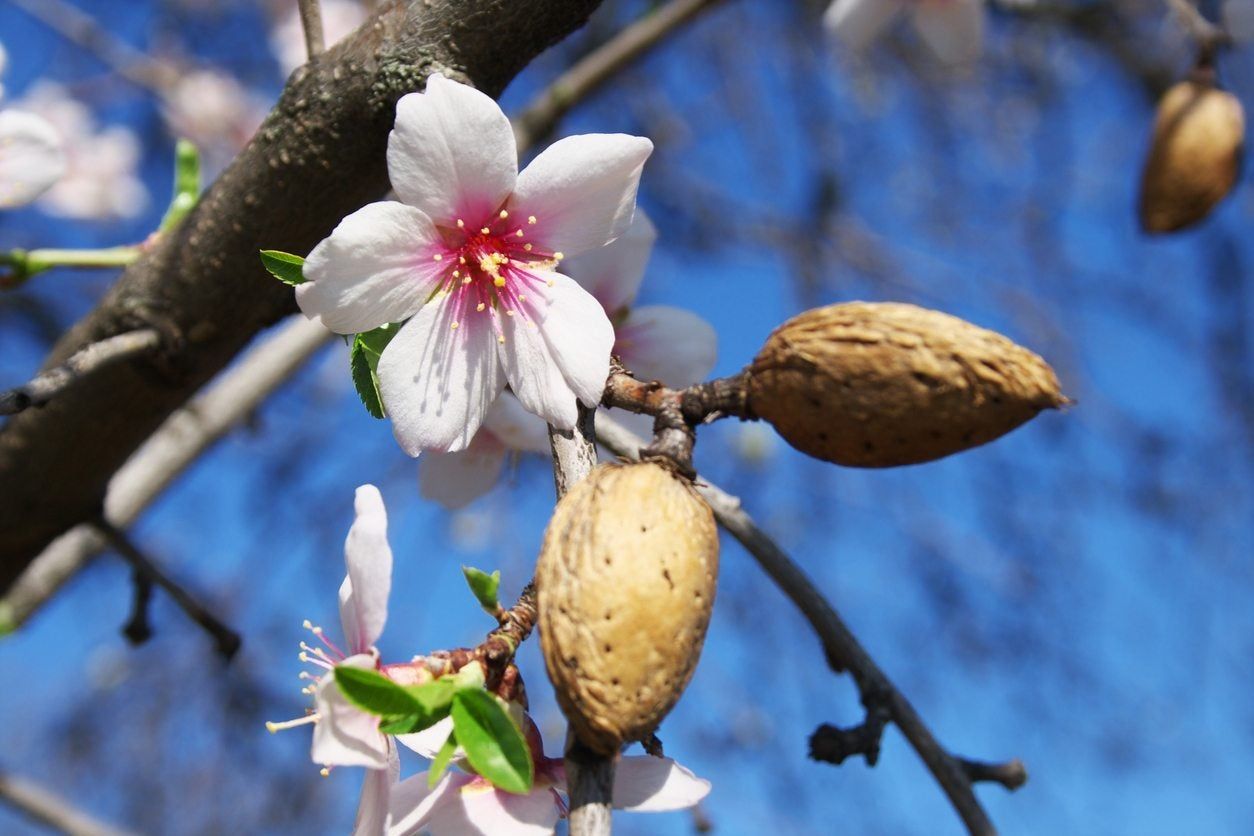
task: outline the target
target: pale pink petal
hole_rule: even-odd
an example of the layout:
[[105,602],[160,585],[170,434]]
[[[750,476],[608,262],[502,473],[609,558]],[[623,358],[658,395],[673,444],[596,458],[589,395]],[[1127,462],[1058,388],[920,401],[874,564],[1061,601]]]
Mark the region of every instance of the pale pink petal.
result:
[[514,450],[544,454],[549,454],[551,449],[546,422],[526,410],[518,399],[510,391],[504,391],[496,401],[485,418],[483,426],[505,446]]
[[396,736],[398,742],[425,758],[434,759],[447,740],[453,729],[453,722],[451,717],[447,717],[428,728],[416,733]]
[[682,388],[705,380],[714,366],[717,356],[717,336],[712,326],[702,318],[688,311],[668,306],[644,306],[632,309],[617,329],[614,351],[620,356],[624,365],[641,379],[658,380],[671,387]]
[[828,34],[838,39],[847,47],[856,51],[863,50],[879,37],[904,7],[906,0],[834,0],[828,8],[823,19],[823,25]]
[[599,303],[568,277],[556,273],[538,274],[546,281],[534,290],[531,298],[522,307],[521,315],[501,317],[505,341],[499,345],[499,353],[512,389],[524,407],[560,429],[572,429],[576,416],[576,398],[593,407],[599,402],[608,372],[609,355],[613,344],[613,329]]
[[340,614],[349,654],[366,653],[377,642],[386,622],[393,558],[387,538],[387,516],[381,495],[374,485],[363,485],[357,489],[355,499],[355,519],[348,534],[345,545],[347,575],[340,591]]
[[366,770],[358,807],[351,836],[382,836],[387,833],[389,822],[389,804],[391,788],[399,779],[399,759],[395,746],[388,745],[388,765],[386,769],[370,769]]
[[[388,740],[378,729],[380,718],[362,711],[347,701],[336,684],[333,673],[327,672],[319,681],[315,691],[315,708],[319,716],[314,728],[311,757],[314,762],[325,765],[362,766],[374,769],[387,769],[389,745]],[[341,661],[339,665],[373,669],[375,660],[369,654],[360,654]]]
[[391,822],[387,836],[409,836],[430,829],[433,815],[442,809],[460,807],[459,788],[473,780],[471,776],[451,771],[446,773],[433,789],[428,787],[428,772],[424,771],[409,778],[392,787],[389,804]]
[[517,175],[517,153],[513,131],[508,120],[495,101],[476,89],[432,74],[423,93],[408,94],[398,101],[395,125],[389,137],[387,160],[392,186],[403,201],[422,210],[442,225],[451,225],[458,216],[475,226],[500,208],[514,188]]
[[949,66],[960,66],[972,63],[979,57],[982,49],[984,18],[983,0],[920,0],[915,6],[913,22],[922,39],[942,63]]
[[458,793],[458,803],[441,804],[433,810],[427,825],[433,836],[547,836],[552,833],[560,816],[555,795],[546,787],[536,787],[529,795],[516,795],[495,789],[485,781],[479,779],[462,786]]
[[571,255],[601,247],[624,233],[631,222],[641,170],[654,145],[648,139],[620,134],[589,134],[564,138],[550,146],[532,161],[518,177],[513,204],[520,214],[538,218],[532,237],[551,250]]
[[657,237],[657,230],[642,210],[637,209],[631,225],[623,235],[603,247],[588,251],[562,264],[563,270],[596,298],[610,316],[614,317],[634,302],[645,273],[645,269]]
[[497,354],[497,338],[487,317],[461,309],[462,297],[439,294],[425,306],[395,336],[383,352],[377,369],[383,403],[399,444],[410,456],[417,456],[424,448],[445,452],[463,449],[470,443],[493,402],[505,385]]
[[450,453],[428,452],[423,455],[419,467],[420,492],[424,498],[433,500],[448,509],[460,508],[488,492],[497,482],[502,470],[506,451],[501,442],[481,428],[466,450]]
[[322,240],[307,257],[303,271],[307,281],[296,288],[296,301],[307,318],[320,320],[327,329],[343,334],[358,333],[410,318],[424,303],[435,288],[440,265],[431,258],[440,238],[430,218],[419,210],[392,200],[369,204],[344,218],[327,239]]
[[586,406],[593,407],[600,403],[608,373],[609,359],[614,343],[614,329],[604,311],[594,298],[569,277],[556,273],[546,275],[548,282],[540,294],[545,301],[545,314],[539,329],[570,387]]
[[618,809],[640,812],[656,812],[682,809],[695,805],[709,793],[711,786],[709,782],[696,776],[690,771],[670,758],[647,756],[622,756],[615,767],[613,794],[613,806]]
[[42,117],[24,111],[8,109],[0,112],[0,208],[9,208],[29,203],[47,190],[66,172],[66,162],[61,139],[54,127]]

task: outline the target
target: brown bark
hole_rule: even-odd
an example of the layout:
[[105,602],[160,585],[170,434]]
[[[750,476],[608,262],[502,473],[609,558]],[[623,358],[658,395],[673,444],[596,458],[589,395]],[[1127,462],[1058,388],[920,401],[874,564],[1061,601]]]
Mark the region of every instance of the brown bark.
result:
[[166,234],[125,272],[100,305],[59,340],[45,366],[56,365],[87,344],[138,327],[157,327],[166,338],[158,356],[122,363],[101,371],[45,407],[14,417],[0,432],[0,586],[6,587],[51,538],[98,514],[109,478],[133,451],[178,407],[237,354],[259,330],[295,310],[291,290],[266,275],[256,253],[265,247],[307,253],[342,217],[386,191],[385,148],[397,98],[421,87],[428,74],[438,71],[469,81],[493,96],[538,53],[583,24],[599,0],[391,0],[354,35],[293,74],[281,98],[253,140],[211,188],[184,223]]

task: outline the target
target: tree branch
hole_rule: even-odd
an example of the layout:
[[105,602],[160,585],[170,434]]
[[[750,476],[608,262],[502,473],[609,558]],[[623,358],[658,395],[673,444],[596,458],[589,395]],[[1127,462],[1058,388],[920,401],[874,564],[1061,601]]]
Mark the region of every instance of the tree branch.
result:
[[100,822],[87,814],[75,808],[68,800],[29,780],[0,771],[0,799],[33,820],[70,836],[128,836],[128,831],[120,830]]
[[[911,704],[888,678],[799,566],[772,540],[764,533],[741,507],[740,500],[708,482],[698,482],[696,488],[710,505],[718,522],[740,542],[805,617],[822,643],[828,663],[838,673],[847,671],[854,677],[869,715],[884,710],[898,727],[937,781],[971,834],[994,834],[996,829],[974,794],[970,774],[962,761],[943,749]],[[615,454],[636,460],[645,442],[602,415],[596,426],[598,441]],[[859,742],[866,743],[866,732],[874,730],[873,724],[864,723]]]
[[256,254],[263,247],[305,253],[348,214],[387,191],[385,149],[397,98],[420,88],[434,70],[469,81],[493,96],[533,57],[583,23],[599,0],[442,0],[419,3],[390,0],[360,29],[315,61],[294,72],[280,100],[255,137],[179,225],[165,233],[121,277],[99,306],[58,341],[46,366],[56,366],[87,345],[143,325],[161,324],[187,339],[161,371],[128,361],[109,366],[41,410],[14,417],[0,433],[0,587],[7,587],[53,538],[98,514],[110,477],[155,429],[198,388],[226,365],[260,329],[295,309],[292,292],[266,275]]
[[103,535],[107,543],[123,557],[144,580],[165,590],[186,615],[208,633],[215,641],[219,654],[229,661],[239,649],[241,641],[239,635],[220,620],[189,593],[170,578],[132,542],[125,532],[102,518],[92,524]]
[[44,371],[25,385],[0,393],[0,415],[14,415],[33,407],[43,406],[83,379],[114,364],[149,353],[161,345],[161,335],[156,329],[146,328],[113,336],[87,346],[73,354],[62,364]]
[[[104,517],[118,528],[128,527],[167,486],[204,452],[226,434],[334,336],[317,323],[296,316],[250,352],[247,357],[183,409],[173,415],[119,471],[110,483],[104,503]],[[55,540],[31,563],[0,601],[0,636],[19,627],[105,546],[104,538],[91,526],[83,523]]]

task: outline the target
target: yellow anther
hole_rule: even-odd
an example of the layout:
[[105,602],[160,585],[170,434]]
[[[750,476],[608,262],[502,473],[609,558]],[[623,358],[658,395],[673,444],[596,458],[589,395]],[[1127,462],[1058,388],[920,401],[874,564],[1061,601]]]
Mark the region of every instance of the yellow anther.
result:
[[467,264],[466,258],[463,256],[459,256],[459,263],[463,265]]
[[506,281],[504,277],[498,275],[494,277],[493,282],[496,287],[503,287],[506,285]]
[[555,285],[555,281],[551,279],[547,281],[547,286],[552,287]]
[[564,259],[564,254],[560,251],[554,253],[554,258],[556,261],[560,261]]
[[507,219],[509,215],[508,211],[502,209],[499,213],[499,219]]
[[456,330],[459,326],[459,322],[457,321],[453,321],[450,326],[451,330]]
[[520,228],[515,233],[516,237],[521,238],[525,237],[524,236],[524,231]]
[[519,294],[518,298],[520,302],[526,301],[527,298],[525,294]]
[[490,228],[485,226],[480,229],[481,234],[486,235],[490,234]]
[[325,778],[329,777],[330,771],[329,767],[324,767],[319,770],[320,776]]
[[483,312],[486,306],[484,302],[480,302],[476,307],[476,312]]
[[530,215],[527,220],[528,224],[533,225],[537,224],[537,219],[535,215]]
[[511,317],[515,316],[515,312],[512,310],[506,310],[505,312],[506,316]]
[[433,255],[433,260],[436,261],[440,261],[443,259],[443,255],[438,253],[437,253]]
[[458,228],[463,228],[465,227],[465,223],[463,219],[459,218],[456,221]]
[[502,335],[498,335],[498,343],[503,344],[506,342],[505,338],[503,334]]
[[532,252],[533,246],[529,241],[528,243],[524,244],[524,250],[528,252]]
[[471,276],[467,275],[466,277],[462,278],[462,284],[465,285],[471,284],[473,280]]
[[455,278],[460,278],[460,270],[454,270],[451,275]]

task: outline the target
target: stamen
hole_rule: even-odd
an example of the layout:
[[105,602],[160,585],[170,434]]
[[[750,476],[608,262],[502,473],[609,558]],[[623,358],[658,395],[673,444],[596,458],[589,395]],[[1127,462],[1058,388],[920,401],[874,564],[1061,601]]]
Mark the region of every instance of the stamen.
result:
[[524,233],[523,229],[519,228],[515,233],[516,237],[520,238],[524,238]]
[[459,322],[457,321],[453,321],[450,326],[451,330],[456,330],[459,326]]
[[462,283],[467,285],[471,283],[473,281],[472,277],[468,275],[462,279]]
[[505,209],[501,209],[499,213],[499,218],[503,220],[509,218],[509,213]]
[[320,776],[325,778],[329,777],[331,769],[328,767],[323,766],[319,771]]
[[476,307],[476,311],[481,312],[485,310],[486,304],[480,301]]
[[564,253],[560,252],[554,252],[554,259],[559,262],[565,258]]
[[524,244],[524,250],[528,252],[532,252],[533,246],[529,241],[528,243]]
[[442,260],[444,255],[437,253],[433,255],[433,260],[438,262]]
[[535,215],[530,215],[527,220],[528,224],[533,225],[537,224],[537,219]]
[[512,310],[506,310],[505,312],[506,316],[511,317],[515,316],[515,312]]
[[282,722],[277,722],[267,721],[265,725],[270,734],[278,731],[318,722],[320,718],[319,713],[312,713],[304,717]]
[[458,228],[460,229],[465,227],[465,223],[463,219],[459,218],[458,218],[456,222]]
[[498,275],[494,277],[493,282],[496,287],[503,287],[506,285],[506,281],[504,277]]
[[505,336],[502,334],[498,336],[498,343],[503,344],[506,342]]
[[490,234],[490,228],[485,226],[480,229],[480,233],[484,235],[486,235]]

